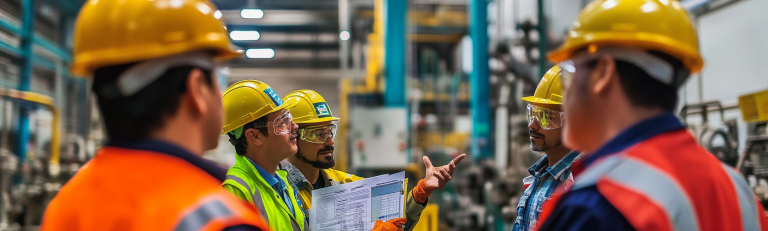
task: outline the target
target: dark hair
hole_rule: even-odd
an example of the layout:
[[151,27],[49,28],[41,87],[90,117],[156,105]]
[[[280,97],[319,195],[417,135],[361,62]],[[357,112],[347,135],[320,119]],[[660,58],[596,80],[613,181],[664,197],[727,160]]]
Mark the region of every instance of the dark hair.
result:
[[[186,83],[190,72],[197,67],[191,66],[180,66],[169,69],[156,80],[134,94],[126,97],[118,95],[117,81],[122,73],[136,63],[125,64],[103,67],[96,70],[93,75],[93,84],[92,89],[96,96],[98,105],[105,125],[108,138],[114,141],[134,141],[148,138],[151,132],[162,127],[166,116],[173,115],[178,110],[180,97],[186,90]],[[213,87],[213,77],[210,71],[198,68],[204,72],[207,85]]]
[[672,84],[666,84],[650,76],[642,69],[633,64],[616,59],[616,69],[619,75],[619,79],[623,90],[632,104],[636,106],[652,107],[656,107],[668,112],[673,112],[676,107],[678,99],[678,87],[681,86],[690,74],[681,61],[667,54],[656,51],[648,51],[649,54],[656,56],[671,64],[673,68],[673,73]]
[[[652,77],[644,70],[632,63],[615,59],[616,68],[621,86],[627,97],[632,104],[636,106],[651,107],[656,107],[668,112],[673,112],[676,108],[678,97],[678,87],[682,85],[690,74],[681,61],[667,54],[656,51],[648,51],[649,54],[656,56],[671,64],[673,68],[672,84],[666,84]],[[592,60],[585,65],[590,69],[594,69],[597,64],[597,60]]]
[[[245,131],[252,128],[257,130],[265,136],[269,136],[268,128],[266,127],[268,122],[267,119],[267,114],[251,122],[247,123],[243,126],[242,132],[245,133]],[[246,153],[247,143],[247,138],[243,133],[238,140],[233,134],[227,133],[230,139],[230,144],[234,145],[237,155],[243,155]]]

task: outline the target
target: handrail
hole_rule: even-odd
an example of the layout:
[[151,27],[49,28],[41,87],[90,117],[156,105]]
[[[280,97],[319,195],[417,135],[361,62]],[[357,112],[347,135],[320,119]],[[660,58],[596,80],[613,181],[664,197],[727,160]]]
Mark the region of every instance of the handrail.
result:
[[53,115],[50,162],[49,171],[53,176],[58,175],[60,157],[60,134],[61,136],[60,127],[60,114],[58,108],[55,106],[53,98],[42,94],[31,92],[22,91],[10,89],[0,88],[0,97],[5,97],[17,99],[39,104],[46,106],[51,111]]

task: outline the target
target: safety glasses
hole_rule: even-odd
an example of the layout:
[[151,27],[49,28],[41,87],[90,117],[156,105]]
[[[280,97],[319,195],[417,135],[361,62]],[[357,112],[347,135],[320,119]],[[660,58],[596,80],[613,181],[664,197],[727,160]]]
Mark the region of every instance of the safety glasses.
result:
[[560,74],[562,90],[566,91],[570,85],[574,75],[576,71],[576,63],[572,60],[568,60],[558,64],[561,70],[561,76]]
[[286,111],[286,112],[276,118],[273,122],[268,122],[267,126],[257,127],[255,128],[263,128],[268,127],[268,124],[271,123],[273,124],[274,132],[277,135],[282,135],[290,133],[294,123],[292,122],[293,118],[290,112]]
[[312,143],[319,144],[325,143],[329,138],[334,139],[336,134],[337,126],[336,124],[329,124],[331,125],[318,126],[302,128],[298,129],[299,139]]
[[532,105],[528,105],[527,110],[528,122],[529,124],[535,120],[543,129],[548,130],[556,129],[562,127],[564,123],[564,112],[538,107]]

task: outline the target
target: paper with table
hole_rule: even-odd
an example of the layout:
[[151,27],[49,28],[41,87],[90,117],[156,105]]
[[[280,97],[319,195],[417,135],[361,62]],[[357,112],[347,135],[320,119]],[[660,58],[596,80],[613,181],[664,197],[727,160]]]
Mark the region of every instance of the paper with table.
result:
[[312,206],[309,212],[310,228],[314,231],[366,231],[371,230],[377,220],[387,221],[391,219],[404,217],[405,195],[405,172],[400,172],[395,174],[388,174],[349,183],[313,190],[312,195]]

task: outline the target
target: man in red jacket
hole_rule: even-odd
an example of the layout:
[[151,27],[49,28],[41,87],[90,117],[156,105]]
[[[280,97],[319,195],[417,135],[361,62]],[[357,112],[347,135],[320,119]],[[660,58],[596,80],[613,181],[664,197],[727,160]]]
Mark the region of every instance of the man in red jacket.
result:
[[677,90],[690,75],[701,70],[704,65],[698,47],[697,33],[690,18],[677,0],[596,0],[584,9],[561,47],[548,56],[563,69],[564,103],[565,118],[564,141],[569,147],[589,153],[572,166],[575,182],[571,189],[545,205],[539,230],[609,230],[613,231],[634,230],[658,231],[663,230],[730,230],[737,231],[768,230],[768,219],[742,176],[701,147],[673,113],[677,104]]

